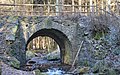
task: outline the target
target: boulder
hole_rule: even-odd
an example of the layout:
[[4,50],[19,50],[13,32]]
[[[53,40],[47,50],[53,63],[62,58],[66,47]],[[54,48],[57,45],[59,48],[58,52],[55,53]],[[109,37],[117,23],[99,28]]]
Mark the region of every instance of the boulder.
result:
[[95,73],[87,73],[82,75],[100,75],[98,73],[94,74]]
[[0,59],[5,63],[15,68],[20,68],[20,62],[14,57],[13,57],[6,55],[2,55],[1,57],[0,55]]
[[48,61],[43,59],[40,57],[34,57],[30,59],[27,63],[27,65],[31,65],[40,64],[38,65],[43,64],[47,64],[48,62]]
[[12,24],[8,25],[8,29],[7,27],[8,33],[6,35],[6,40],[15,41],[16,34],[18,27],[18,26],[14,24],[10,25]]
[[39,69],[35,69],[37,70],[34,70],[35,74],[36,75],[41,75],[41,73]]
[[107,62],[108,61],[100,61],[98,62],[97,62],[93,68],[93,72],[95,73],[99,73],[99,75],[118,75],[118,72],[114,70],[116,69],[111,68]]
[[80,68],[78,72],[78,73],[83,74],[88,72],[90,68],[88,67],[82,67],[84,68]]
[[14,33],[15,34],[18,28],[18,26],[16,25],[11,28],[12,29],[12,33]]
[[9,23],[18,24],[18,17],[16,16],[17,17],[13,16],[9,16],[11,17],[8,17],[7,22]]
[[118,75],[114,69],[109,69],[107,73],[105,74],[110,75]]
[[11,58],[9,62],[8,63],[9,65],[15,68],[20,68],[20,61],[19,61],[15,58]]
[[9,65],[3,63],[2,66],[2,71],[1,75],[34,75],[36,74],[32,71],[25,71],[19,70],[9,66]]
[[50,53],[45,56],[47,59],[48,60],[60,59],[60,52],[61,51],[57,50],[55,51],[54,51]]
[[96,62],[96,63],[92,69],[93,71],[93,73],[97,73],[102,72],[107,68],[103,61],[100,61]]
[[28,60],[36,56],[35,55],[32,51],[31,51],[26,51],[26,60]]
[[120,48],[116,48],[118,49],[115,49],[113,53],[117,55],[120,55]]
[[15,39],[15,35],[13,34],[7,34],[6,36],[6,40],[10,41],[14,41]]

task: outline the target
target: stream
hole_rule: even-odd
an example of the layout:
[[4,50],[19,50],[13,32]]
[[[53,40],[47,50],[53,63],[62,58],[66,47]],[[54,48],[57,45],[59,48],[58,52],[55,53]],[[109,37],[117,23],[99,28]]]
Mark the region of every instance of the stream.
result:
[[70,68],[72,66],[68,64],[63,63],[65,64],[61,63],[60,55],[60,51],[59,50],[55,50],[57,51],[54,51],[46,55],[41,57],[37,56],[33,57],[27,61],[26,66],[26,68],[24,68],[25,70],[32,71],[36,69],[37,69],[41,70],[39,71],[45,74],[46,75],[64,75],[66,71],[67,72]]
[[51,75],[62,75],[66,72],[62,70],[61,70],[58,68],[50,68],[52,69],[48,69],[48,72],[47,70],[46,74]]
[[38,59],[40,60],[36,60],[40,62],[37,62],[37,65],[36,62],[32,60],[31,62],[30,60],[28,65],[25,66],[27,66],[26,70],[31,71],[37,69],[41,70],[39,71],[46,75],[63,75],[70,69],[71,65],[59,63],[61,62],[59,60],[55,61],[49,61],[44,59]]

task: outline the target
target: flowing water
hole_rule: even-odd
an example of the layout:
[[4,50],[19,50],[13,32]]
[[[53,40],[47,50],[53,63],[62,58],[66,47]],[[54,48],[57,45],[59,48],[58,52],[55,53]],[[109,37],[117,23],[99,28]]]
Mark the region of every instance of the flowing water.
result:
[[48,70],[46,73],[49,75],[62,75],[66,72],[64,71],[63,71],[58,68],[53,68],[49,69]]

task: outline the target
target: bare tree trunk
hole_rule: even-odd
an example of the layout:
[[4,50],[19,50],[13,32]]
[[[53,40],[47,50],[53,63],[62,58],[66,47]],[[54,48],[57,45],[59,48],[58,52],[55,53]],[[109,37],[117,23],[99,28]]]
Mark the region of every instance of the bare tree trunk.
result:
[[[72,12],[75,12],[74,11],[74,0],[72,0]],[[73,14],[75,13],[71,13]]]
[[[56,6],[56,13],[57,11],[56,15],[58,16],[59,15],[58,11],[59,13],[59,6]],[[56,5],[60,4],[59,3],[59,0],[56,0]]]
[[79,0],[79,11],[81,12],[82,11],[81,6],[82,0]]
[[90,11],[93,15],[93,2],[92,4],[93,0],[90,0]]

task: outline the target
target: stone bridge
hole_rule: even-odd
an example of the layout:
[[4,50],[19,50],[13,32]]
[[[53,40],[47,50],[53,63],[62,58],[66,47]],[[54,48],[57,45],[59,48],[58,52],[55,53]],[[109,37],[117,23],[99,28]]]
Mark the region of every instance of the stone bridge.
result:
[[28,43],[35,38],[39,36],[47,36],[52,38],[57,42],[60,47],[61,61],[63,63],[71,64],[73,61],[76,53],[78,49],[78,43],[79,41],[77,39],[78,28],[78,24],[69,20],[65,20],[61,18],[55,17],[34,17],[36,16],[29,17],[31,16],[27,17],[11,16],[3,16],[1,17],[2,21],[1,23],[4,22],[3,26],[6,26],[7,32],[4,32],[6,36],[5,39],[11,50],[14,54],[12,55],[15,56],[19,61],[20,59],[22,65],[25,61],[25,51],[26,53]]
[[[26,17],[18,16],[0,16],[0,60],[2,56],[3,57],[2,59],[9,63],[10,54],[16,58],[20,61],[21,65],[21,66],[25,64],[26,60],[26,56],[27,46],[29,42],[33,39],[38,36],[47,36],[52,38],[57,42],[60,47],[61,61],[62,63],[71,64],[72,64],[78,50],[82,41],[84,41],[84,42],[81,49],[77,59],[75,65],[91,67],[89,71],[91,75],[91,70],[95,70],[92,72],[100,71],[100,75],[104,70],[108,71],[104,74],[110,75],[112,70],[112,72],[116,72],[116,74],[115,73],[111,74],[111,75],[119,75],[120,73],[120,68],[119,70],[120,64],[120,35],[120,18],[115,18],[117,17],[107,15],[93,16],[85,16],[79,15],[71,17],[72,15],[66,17],[65,16],[53,17],[41,17],[31,16]],[[82,70],[87,68],[81,68],[81,70]],[[7,72],[5,71],[5,73],[9,73]],[[9,55],[7,56],[4,55]]]

